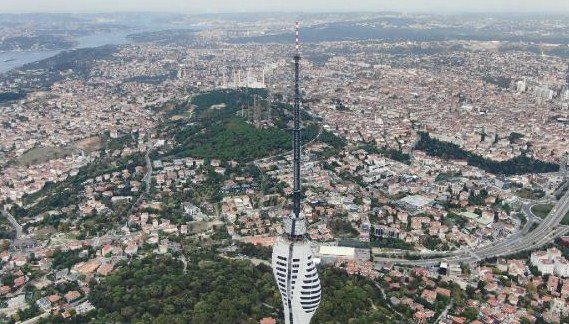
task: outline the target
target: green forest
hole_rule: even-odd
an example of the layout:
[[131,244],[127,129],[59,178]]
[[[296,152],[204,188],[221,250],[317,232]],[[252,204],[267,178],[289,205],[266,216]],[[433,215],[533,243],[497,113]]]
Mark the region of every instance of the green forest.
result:
[[415,147],[415,149],[426,152],[428,155],[440,157],[444,159],[458,159],[467,160],[468,164],[494,174],[513,175],[519,174],[538,173],[557,172],[560,167],[556,164],[540,161],[522,154],[512,159],[505,161],[496,161],[484,158],[478,155],[465,151],[455,144],[438,140],[430,137],[429,133],[423,132],[419,132],[420,138]]
[[238,117],[234,117],[203,128],[197,125],[189,127],[178,132],[175,137],[176,141],[181,145],[171,153],[177,156],[188,156],[206,158],[216,158],[224,160],[234,160],[242,162],[248,162],[261,157],[269,156],[291,148],[291,135],[286,131],[275,128],[258,129]]
[[345,147],[347,143],[344,139],[335,135],[331,132],[324,130],[323,130],[320,135],[319,140],[322,142],[327,144],[336,149],[340,149]]
[[320,323],[332,324],[339,323],[352,323],[356,324],[381,323],[385,324],[406,322],[395,313],[383,306],[389,303],[381,297],[381,293],[373,281],[359,276],[350,276],[343,270],[325,267],[320,273],[320,277],[323,289],[321,303],[311,323],[315,324]]
[[[167,256],[153,256],[138,260],[132,260],[129,264],[123,263],[117,271],[92,288],[90,300],[97,309],[85,315],[78,316],[72,322],[81,323],[226,323],[257,323],[263,317],[283,318],[281,299],[275,284],[271,268],[265,265],[254,266],[248,261],[230,260],[213,255],[209,252],[196,252],[188,261],[186,273],[182,263]],[[323,300],[311,323],[399,323],[400,318],[390,310],[382,306],[387,303],[381,297],[379,290],[372,281],[358,276],[349,276],[341,269],[323,268],[320,273],[323,289]],[[58,320],[53,317],[47,321]]]
[[258,319],[268,316],[276,316],[280,302],[280,298],[273,283],[273,276],[268,267],[255,267],[244,261],[234,261],[213,257],[195,256],[188,261],[187,274],[183,270],[183,264],[168,257],[153,257],[134,261],[107,278],[100,284],[93,288],[90,299],[97,308],[91,321],[95,323],[226,323],[229,318],[236,323],[258,323]]
[[[242,107],[246,108],[253,105],[254,100],[254,96],[258,96],[259,100],[264,100],[267,96],[267,90],[263,89],[251,89],[247,88],[242,90],[216,90],[199,94],[191,99],[191,104],[195,106],[195,114],[197,120],[206,122],[209,121],[216,121],[226,119],[234,116]],[[212,109],[210,106],[219,105],[224,104],[226,108]]]
[[[194,122],[190,123],[179,122],[168,125],[178,145],[169,154],[178,157],[190,156],[195,157],[226,160],[235,160],[241,162],[249,162],[256,159],[286,152],[292,148],[292,135],[288,124],[292,116],[289,105],[279,103],[274,105],[272,112],[272,121],[277,127],[266,127],[258,128],[247,122],[240,114],[242,107],[248,108],[253,104],[254,96],[257,96],[260,102],[264,102],[268,91],[261,89],[245,89],[241,90],[220,90],[203,93],[190,99],[194,109]],[[318,135],[320,128],[318,124],[311,122],[312,118],[304,112],[302,119],[306,121],[302,130],[302,141],[305,143],[313,139]],[[324,131],[320,135],[322,141],[336,148],[345,146],[345,141],[328,132]],[[186,110],[179,107],[173,110],[177,112]],[[212,109],[212,106],[224,104]]]
[[5,102],[20,100],[26,97],[26,94],[21,92],[3,92],[5,93],[0,93],[0,103]]
[[409,164],[411,163],[411,158],[410,154],[402,152],[401,150],[394,149],[386,146],[382,147],[378,147],[374,144],[367,144],[363,146],[363,149],[372,154],[377,154],[402,163]]

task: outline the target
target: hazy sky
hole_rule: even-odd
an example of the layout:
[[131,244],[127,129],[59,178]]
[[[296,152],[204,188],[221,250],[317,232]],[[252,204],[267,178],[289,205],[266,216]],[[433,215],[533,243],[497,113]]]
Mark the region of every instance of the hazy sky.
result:
[[432,12],[495,12],[499,11],[514,12],[569,12],[569,0],[563,0],[0,0],[0,13],[45,12],[102,12],[125,11],[153,11],[195,13],[270,11],[309,11],[313,12],[346,11],[381,11],[386,10]]

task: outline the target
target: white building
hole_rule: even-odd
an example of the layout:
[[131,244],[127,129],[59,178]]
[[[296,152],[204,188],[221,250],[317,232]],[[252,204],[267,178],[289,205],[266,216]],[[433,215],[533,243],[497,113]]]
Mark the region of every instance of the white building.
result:
[[273,249],[272,263],[274,275],[282,298],[284,309],[285,319],[285,323],[290,324],[308,324],[310,321],[319,305],[321,298],[321,287],[312,253],[311,247],[309,242],[305,240],[297,241],[291,240],[285,237],[279,237],[275,243]]
[[569,277],[569,263],[566,259],[561,257],[561,258],[555,258],[554,273],[557,275],[561,277]]
[[[299,45],[297,40],[296,48],[297,52],[294,57],[295,65],[295,92],[293,142],[293,162],[294,178],[293,211],[289,217],[284,220],[284,235],[278,238],[273,246],[272,263],[273,273],[281,294],[285,318],[285,324],[309,324],[321,301],[321,286],[310,244],[306,237],[306,223],[300,202],[301,193],[300,174],[301,166],[300,119],[300,94],[299,79],[300,63]],[[298,24],[296,34],[298,40]]]
[[517,81],[516,86],[516,91],[519,92],[525,92],[527,89],[527,85],[525,81],[526,80],[519,80],[521,81]]
[[539,251],[531,253],[530,262],[543,274],[553,274],[557,275],[561,277],[569,277],[569,261],[563,257],[558,249],[554,248],[551,248],[546,251]]
[[322,245],[319,249],[319,253],[321,257],[326,257],[330,256],[337,257],[342,257],[350,259],[355,259],[355,248],[351,247],[330,246],[326,245]]

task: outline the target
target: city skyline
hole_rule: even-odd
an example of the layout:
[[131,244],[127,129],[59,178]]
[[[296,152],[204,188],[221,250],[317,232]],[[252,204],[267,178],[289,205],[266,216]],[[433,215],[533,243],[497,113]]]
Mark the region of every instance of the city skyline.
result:
[[247,0],[238,3],[226,1],[195,2],[181,3],[177,1],[167,0],[159,2],[146,0],[140,1],[127,0],[119,2],[86,0],[80,3],[69,0],[57,0],[53,1],[29,0],[20,1],[10,0],[3,0],[4,6],[0,10],[0,14],[5,13],[91,13],[129,11],[177,12],[184,13],[226,13],[282,11],[289,12],[337,12],[378,11],[427,12],[436,13],[473,12],[569,12],[569,3],[547,0],[539,2],[527,0],[507,0],[493,1],[485,0],[474,2],[460,3],[456,1],[446,0],[423,1],[417,0],[403,0],[395,3],[379,2],[368,0],[351,1],[348,5],[344,1],[334,0],[330,1],[318,0],[309,2],[297,1],[273,1],[261,4],[255,1]]

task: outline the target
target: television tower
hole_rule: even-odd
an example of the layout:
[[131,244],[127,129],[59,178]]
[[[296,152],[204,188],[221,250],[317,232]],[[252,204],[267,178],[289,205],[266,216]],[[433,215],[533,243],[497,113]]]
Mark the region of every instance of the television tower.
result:
[[569,152],[567,152],[563,154],[561,158],[560,163],[559,173],[563,176],[563,180],[567,180],[568,178],[567,166],[569,158]]
[[569,89],[569,63],[568,66],[566,74],[566,85]]
[[273,247],[272,262],[273,273],[281,294],[284,310],[285,324],[309,324],[311,319],[320,303],[321,297],[321,286],[313,257],[310,243],[306,236],[306,224],[300,203],[301,198],[300,167],[301,152],[300,121],[300,51],[298,21],[295,28],[296,42],[294,57],[294,71],[295,75],[294,96],[293,158],[294,186],[292,212],[285,220],[284,229],[285,233],[277,239]]

